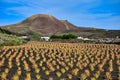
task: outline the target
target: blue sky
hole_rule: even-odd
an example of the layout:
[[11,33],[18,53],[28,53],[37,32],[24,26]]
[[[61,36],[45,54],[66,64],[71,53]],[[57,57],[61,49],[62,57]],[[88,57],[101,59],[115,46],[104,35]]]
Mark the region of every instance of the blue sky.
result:
[[17,23],[34,14],[50,14],[54,16],[59,19],[63,20],[67,20],[72,23],[78,26],[82,26],[91,27],[107,29],[119,29],[120,31],[120,0],[0,0],[0,25],[5,25]]

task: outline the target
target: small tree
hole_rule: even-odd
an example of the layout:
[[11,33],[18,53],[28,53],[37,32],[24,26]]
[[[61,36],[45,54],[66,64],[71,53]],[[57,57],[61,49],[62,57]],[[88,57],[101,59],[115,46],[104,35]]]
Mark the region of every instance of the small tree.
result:
[[31,37],[31,39],[36,40],[40,40],[40,35],[37,33],[33,33]]

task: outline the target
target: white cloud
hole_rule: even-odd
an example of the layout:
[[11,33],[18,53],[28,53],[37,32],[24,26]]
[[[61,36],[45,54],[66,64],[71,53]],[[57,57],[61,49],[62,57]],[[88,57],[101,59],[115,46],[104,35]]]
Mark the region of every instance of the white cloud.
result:
[[93,7],[98,6],[97,2],[96,4],[91,4],[93,5],[87,4],[94,1],[97,1],[95,0],[80,0],[76,1],[72,0],[61,1],[53,0],[23,0],[25,1],[21,0],[6,0],[4,1],[18,4],[21,4],[21,6],[17,6],[16,8],[16,6],[8,8],[7,7],[7,11],[11,11],[11,12],[13,11],[19,14],[26,15],[24,16],[36,13],[42,13],[40,12],[45,13],[43,12],[47,13],[51,12],[49,13],[63,13],[61,12],[66,13],[70,13],[68,12],[73,13],[75,12],[71,12],[72,8],[77,5],[81,5],[82,6],[77,9],[80,11],[76,11],[80,13],[81,12],[86,12],[88,8],[89,9]]

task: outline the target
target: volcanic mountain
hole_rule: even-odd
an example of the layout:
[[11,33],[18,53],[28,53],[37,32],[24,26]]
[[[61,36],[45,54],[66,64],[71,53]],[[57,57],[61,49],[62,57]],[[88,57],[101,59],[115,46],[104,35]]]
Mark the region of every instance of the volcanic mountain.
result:
[[70,23],[66,20],[59,20],[51,15],[45,14],[36,14],[38,15],[34,15],[30,17],[19,23],[11,25],[8,25],[4,27],[1,28],[3,28],[16,33],[24,34],[28,35],[34,32],[39,33],[41,35],[47,35],[56,34],[54,33],[59,32],[67,30],[73,30],[78,29],[77,27]]
[[14,33],[25,35],[34,35],[32,34],[37,33],[41,35],[42,36],[50,36],[54,34],[66,34],[71,33],[75,34],[79,36],[91,38],[107,38],[111,37],[112,38],[118,36],[120,37],[120,30],[111,30],[99,29],[95,28],[83,27],[78,27],[69,22],[70,21],[64,20],[60,20],[51,15],[47,14],[35,14],[37,15],[33,15],[22,21],[16,24],[11,25],[7,25],[0,28],[11,32]]

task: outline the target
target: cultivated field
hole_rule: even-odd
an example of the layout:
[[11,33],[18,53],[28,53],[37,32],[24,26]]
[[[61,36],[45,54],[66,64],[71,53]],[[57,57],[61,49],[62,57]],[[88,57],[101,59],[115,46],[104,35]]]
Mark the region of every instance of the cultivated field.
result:
[[33,41],[31,42],[26,43],[28,44],[17,46],[6,46],[1,48],[0,51],[0,80],[87,80],[120,80],[120,47],[119,45],[105,44],[87,44],[71,43],[43,42],[37,42]]

